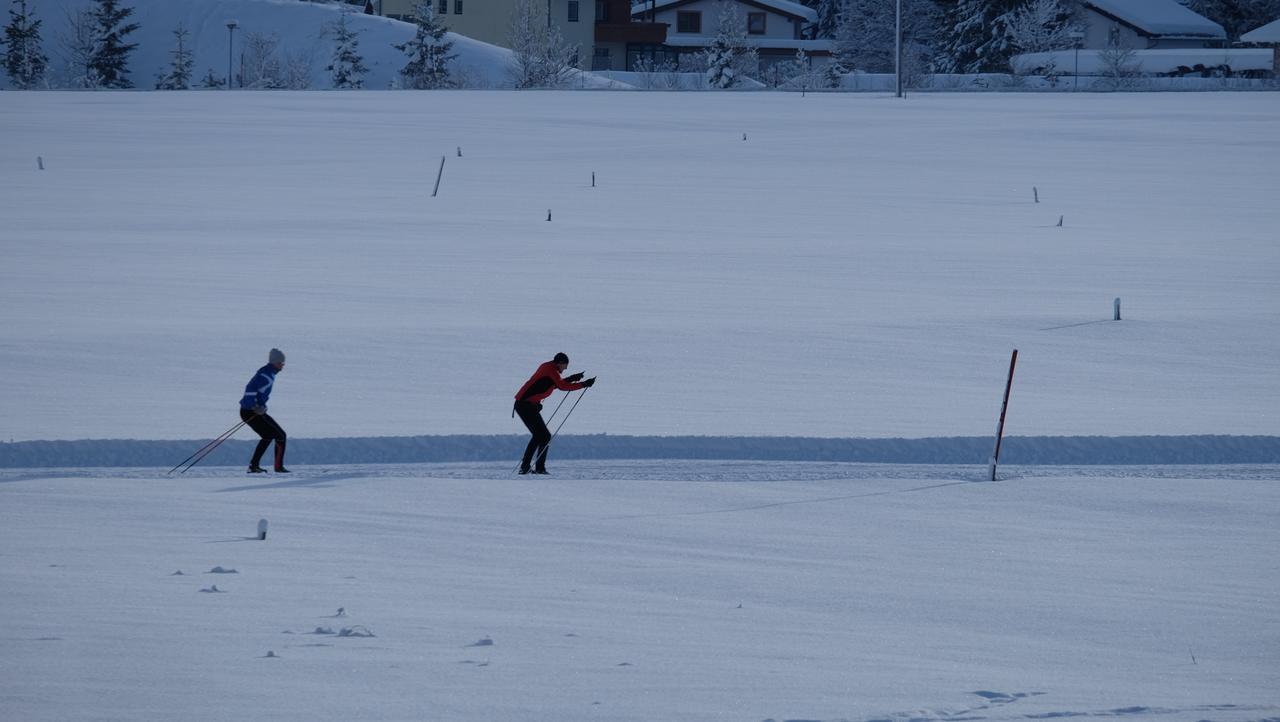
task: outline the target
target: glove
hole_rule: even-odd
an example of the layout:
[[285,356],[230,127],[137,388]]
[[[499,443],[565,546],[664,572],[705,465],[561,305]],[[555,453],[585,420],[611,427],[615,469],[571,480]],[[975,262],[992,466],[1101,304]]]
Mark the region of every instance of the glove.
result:
[[583,388],[589,388],[593,386],[596,381],[596,377],[592,377],[582,382]]
[[565,381],[572,383],[576,382],[582,379],[584,373],[576,373],[569,376],[565,377]]
[[267,407],[264,405],[256,405],[250,410],[254,413],[258,415],[265,415],[267,412]]

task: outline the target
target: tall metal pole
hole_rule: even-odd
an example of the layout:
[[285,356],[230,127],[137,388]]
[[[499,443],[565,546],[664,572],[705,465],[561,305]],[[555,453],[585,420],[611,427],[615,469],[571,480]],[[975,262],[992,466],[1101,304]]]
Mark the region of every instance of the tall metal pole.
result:
[[1008,375],[999,420],[997,426],[995,448],[989,462],[990,481],[996,481],[996,473],[1001,447],[1003,433],[1013,377],[1017,359],[1018,352],[1016,348],[1012,352]]
[[903,97],[902,75],[902,20],[901,15],[902,5],[901,0],[896,0],[895,27],[895,73],[896,97],[900,98]]
[[1074,30],[1069,33],[1069,37],[1073,38],[1074,46],[1074,62],[1075,66],[1073,79],[1074,85],[1073,92],[1078,92],[1079,86],[1079,50],[1085,36],[1084,32],[1078,30]]
[[228,20],[225,26],[229,29],[228,63],[227,90],[232,89],[233,69],[233,43],[234,31],[238,26],[237,20]]

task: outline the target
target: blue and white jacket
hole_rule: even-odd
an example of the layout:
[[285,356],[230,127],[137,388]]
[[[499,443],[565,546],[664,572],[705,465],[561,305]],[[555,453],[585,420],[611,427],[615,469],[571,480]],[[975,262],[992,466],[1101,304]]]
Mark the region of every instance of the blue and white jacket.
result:
[[277,372],[274,366],[268,364],[259,369],[245,387],[245,391],[240,404],[241,408],[248,410],[258,406],[266,407]]

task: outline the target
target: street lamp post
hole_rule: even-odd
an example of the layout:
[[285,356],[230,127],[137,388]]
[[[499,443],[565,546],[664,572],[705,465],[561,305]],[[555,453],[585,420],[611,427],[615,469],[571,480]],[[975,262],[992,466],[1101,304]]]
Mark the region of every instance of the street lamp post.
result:
[[234,31],[238,26],[238,22],[233,19],[226,21],[226,26],[229,30],[228,63],[227,90],[232,89],[233,69],[233,43]]
[[1079,52],[1080,46],[1085,35],[1082,31],[1075,30],[1069,33],[1069,37],[1073,38],[1075,60],[1074,79],[1074,88],[1073,92],[1078,92],[1079,82]]
[[903,97],[902,75],[902,24],[901,19],[902,5],[901,0],[896,0],[895,25],[895,75],[896,97],[900,98]]

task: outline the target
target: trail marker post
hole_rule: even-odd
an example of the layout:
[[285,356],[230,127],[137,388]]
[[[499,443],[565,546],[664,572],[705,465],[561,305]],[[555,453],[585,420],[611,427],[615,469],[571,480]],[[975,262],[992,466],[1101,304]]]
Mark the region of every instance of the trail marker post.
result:
[[436,197],[437,195],[442,176],[444,166],[445,162],[447,156],[442,155],[442,158],[433,192],[432,197]]
[[996,438],[994,450],[989,462],[989,473],[990,481],[996,481],[996,471],[1001,448],[1002,436],[1016,363],[1018,352],[1015,348],[1012,352],[1008,375],[1000,414],[996,430]]

